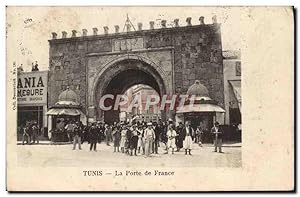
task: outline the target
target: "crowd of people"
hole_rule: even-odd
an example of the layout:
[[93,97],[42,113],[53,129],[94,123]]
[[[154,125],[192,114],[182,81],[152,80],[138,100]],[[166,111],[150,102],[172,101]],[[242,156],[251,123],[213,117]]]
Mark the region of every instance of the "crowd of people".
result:
[[[136,156],[139,154],[149,156],[152,154],[158,154],[158,148],[163,144],[164,154],[174,154],[174,152],[178,152],[182,149],[184,149],[185,155],[192,155],[192,149],[193,143],[195,143],[202,147],[203,129],[199,126],[195,131],[191,126],[189,121],[186,122],[184,126],[181,122],[176,128],[173,121],[171,120],[165,123],[161,121],[157,122],[136,122],[132,123],[124,122],[115,122],[111,125],[100,122],[95,122],[90,125],[85,126],[80,122],[71,121],[65,125],[64,129],[67,131],[69,138],[73,143],[73,150],[75,150],[77,144],[80,151],[81,149],[81,144],[87,141],[90,145],[90,151],[97,151],[97,143],[105,142],[108,147],[113,143],[113,151],[126,154],[132,156]],[[217,152],[217,148],[222,153],[222,132],[217,121],[212,128],[210,133],[213,139],[215,147],[215,152]]]

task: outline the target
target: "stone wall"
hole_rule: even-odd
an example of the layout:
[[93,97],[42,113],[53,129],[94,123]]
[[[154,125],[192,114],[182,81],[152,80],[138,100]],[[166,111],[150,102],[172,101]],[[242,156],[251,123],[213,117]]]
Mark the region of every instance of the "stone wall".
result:
[[[113,59],[126,54],[133,54],[145,56],[172,76],[168,82],[172,88],[172,92],[177,94],[186,93],[188,87],[194,83],[197,79],[208,88],[211,97],[220,103],[218,104],[224,107],[224,97],[222,51],[220,24],[214,23],[191,26],[144,30],[131,32],[86,36],[59,39],[55,38],[49,41],[50,45],[50,54],[49,91],[49,106],[52,106],[57,100],[59,93],[68,85],[79,95],[79,99],[85,111],[88,106],[88,91],[91,87],[91,79],[106,63],[106,61],[113,61]],[[171,55],[171,58],[160,55],[152,55],[154,50],[160,50],[162,49]]]
[[[50,107],[54,105],[58,101],[58,97],[61,92],[68,86],[77,93],[78,97],[78,101],[84,106],[86,105],[86,91],[87,87],[86,78],[85,55],[86,49],[86,43],[78,41],[74,41],[72,42],[62,43],[58,43],[50,46],[49,74],[48,99],[48,106]],[[83,111],[85,112],[85,107],[83,107]]]

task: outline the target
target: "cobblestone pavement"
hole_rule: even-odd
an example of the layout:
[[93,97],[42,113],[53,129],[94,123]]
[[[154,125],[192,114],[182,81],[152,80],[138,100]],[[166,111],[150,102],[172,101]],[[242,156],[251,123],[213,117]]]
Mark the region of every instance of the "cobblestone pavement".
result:
[[82,146],[82,150],[72,150],[72,144],[58,145],[17,145],[17,157],[19,165],[24,166],[48,166],[67,167],[65,166],[74,167],[82,166],[91,167],[128,167],[132,166],[141,167],[146,167],[150,165],[153,167],[226,167],[242,167],[241,154],[241,147],[231,146],[223,147],[224,153],[219,153],[213,152],[214,149],[211,144],[204,144],[202,148],[195,144],[193,146],[192,155],[185,155],[183,150],[174,153],[174,155],[170,154],[165,154],[164,146],[162,143],[159,149],[159,154],[153,154],[149,157],[145,157],[144,155],[138,154],[138,156],[131,156],[120,153],[113,153],[113,146],[107,146],[105,143],[97,144],[97,152],[89,151],[89,144],[85,143]]

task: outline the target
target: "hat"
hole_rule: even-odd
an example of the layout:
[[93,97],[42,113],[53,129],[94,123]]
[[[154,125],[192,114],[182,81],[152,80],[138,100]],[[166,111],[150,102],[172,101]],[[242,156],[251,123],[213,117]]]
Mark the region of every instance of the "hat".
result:
[[153,124],[150,122],[146,124],[149,126],[151,126]]

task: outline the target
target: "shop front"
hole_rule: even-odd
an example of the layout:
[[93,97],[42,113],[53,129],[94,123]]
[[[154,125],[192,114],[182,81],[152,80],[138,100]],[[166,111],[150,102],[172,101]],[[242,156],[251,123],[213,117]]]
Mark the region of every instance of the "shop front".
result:
[[17,140],[21,140],[23,132],[23,128],[27,125],[31,123],[35,123],[39,126],[40,130],[40,138],[48,138],[47,127],[47,118],[46,114],[47,110],[47,91],[48,71],[36,71],[34,72],[24,72],[18,73],[17,96],[17,101],[18,105],[17,112],[17,123],[18,127],[17,136]]

